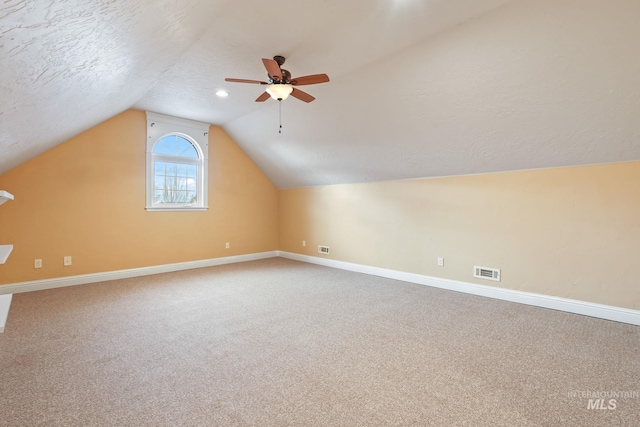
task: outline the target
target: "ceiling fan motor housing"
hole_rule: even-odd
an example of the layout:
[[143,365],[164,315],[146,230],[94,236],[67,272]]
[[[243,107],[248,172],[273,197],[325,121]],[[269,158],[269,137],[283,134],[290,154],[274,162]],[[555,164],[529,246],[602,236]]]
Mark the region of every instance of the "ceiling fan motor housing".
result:
[[285,69],[281,69],[282,75],[282,83],[286,83],[287,84],[290,82],[291,78],[291,73],[287,70]]

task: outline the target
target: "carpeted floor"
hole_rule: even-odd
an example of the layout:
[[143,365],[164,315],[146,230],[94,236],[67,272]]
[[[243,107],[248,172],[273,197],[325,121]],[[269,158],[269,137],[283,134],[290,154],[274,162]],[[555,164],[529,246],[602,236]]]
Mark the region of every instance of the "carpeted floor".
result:
[[[64,425],[69,426],[454,426],[640,426],[640,327],[426,287],[277,258],[260,261],[15,295],[4,334],[0,334],[0,426]],[[587,392],[630,392],[616,399],[615,409],[588,409]]]

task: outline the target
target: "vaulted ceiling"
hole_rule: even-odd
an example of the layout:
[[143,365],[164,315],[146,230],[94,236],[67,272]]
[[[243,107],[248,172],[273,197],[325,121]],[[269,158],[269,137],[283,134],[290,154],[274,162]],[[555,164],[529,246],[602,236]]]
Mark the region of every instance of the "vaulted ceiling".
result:
[[[360,182],[640,160],[640,57],[636,43],[640,38],[640,2],[634,0],[351,0],[293,1],[165,0],[5,0],[0,8],[0,174],[130,107],[221,125],[279,188],[352,182]],[[309,104],[290,98],[282,102],[283,134],[278,134],[278,101],[253,102],[265,87],[224,82],[225,76],[264,80],[267,76],[260,59],[284,54],[287,68],[295,76],[327,72],[332,82],[303,88],[318,99]],[[228,90],[229,98],[215,97],[217,89]]]

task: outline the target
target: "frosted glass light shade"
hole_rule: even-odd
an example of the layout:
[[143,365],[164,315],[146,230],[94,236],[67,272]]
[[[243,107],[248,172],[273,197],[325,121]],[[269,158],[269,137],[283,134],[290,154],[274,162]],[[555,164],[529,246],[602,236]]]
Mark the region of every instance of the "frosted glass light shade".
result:
[[266,91],[273,99],[278,100],[284,100],[290,95],[294,88],[290,85],[284,84],[271,84],[267,87]]

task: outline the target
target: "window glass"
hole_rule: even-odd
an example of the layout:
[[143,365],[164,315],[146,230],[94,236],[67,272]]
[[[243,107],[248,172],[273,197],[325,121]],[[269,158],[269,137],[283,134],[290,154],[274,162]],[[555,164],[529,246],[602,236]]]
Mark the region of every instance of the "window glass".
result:
[[164,137],[157,142],[154,148],[153,153],[160,154],[193,158],[198,158],[198,153],[194,146],[186,139],[178,135],[172,135]]

